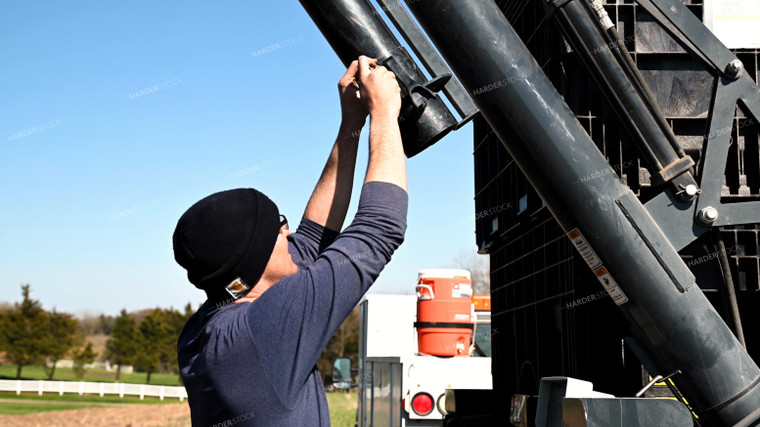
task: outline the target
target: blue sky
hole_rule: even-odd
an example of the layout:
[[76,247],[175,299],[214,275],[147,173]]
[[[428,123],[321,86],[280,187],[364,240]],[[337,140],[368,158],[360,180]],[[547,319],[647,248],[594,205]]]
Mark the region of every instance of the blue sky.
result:
[[[19,301],[21,283],[31,283],[33,296],[49,308],[78,313],[89,311],[116,314],[121,308],[182,307],[189,301],[196,307],[205,295],[187,282],[185,272],[174,262],[170,239],[178,218],[191,204],[214,191],[253,186],[270,196],[294,223],[300,217],[337,133],[340,115],[336,85],[345,68],[297,1],[267,2],[101,2],[5,1],[0,3],[0,195],[0,301]],[[461,251],[475,252],[472,125],[467,125],[408,162],[410,199],[409,224],[406,240],[370,292],[412,292],[419,268],[454,267],[453,260]],[[356,184],[349,219],[354,213],[367,158],[367,135],[364,131],[357,167]],[[263,49],[279,42],[282,49]]]

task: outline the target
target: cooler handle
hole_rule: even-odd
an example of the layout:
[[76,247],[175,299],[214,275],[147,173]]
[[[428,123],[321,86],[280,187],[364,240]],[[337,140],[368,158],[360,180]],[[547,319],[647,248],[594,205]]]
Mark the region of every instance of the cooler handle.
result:
[[[418,299],[423,300],[427,300],[434,299],[434,294],[433,290],[431,286],[426,284],[417,284],[416,287],[416,294]],[[430,295],[424,295],[419,292],[420,288],[422,288],[428,290],[429,294]]]

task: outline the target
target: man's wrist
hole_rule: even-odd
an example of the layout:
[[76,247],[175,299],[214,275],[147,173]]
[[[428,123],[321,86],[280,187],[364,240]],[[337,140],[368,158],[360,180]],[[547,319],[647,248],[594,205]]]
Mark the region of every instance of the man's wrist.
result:
[[380,111],[376,112],[370,113],[370,123],[375,125],[380,124],[398,123],[398,114],[394,114],[393,112],[387,111]]
[[339,130],[339,134],[341,135],[341,139],[346,138],[358,139],[365,124],[366,120],[365,118],[348,118],[344,117],[341,122]]

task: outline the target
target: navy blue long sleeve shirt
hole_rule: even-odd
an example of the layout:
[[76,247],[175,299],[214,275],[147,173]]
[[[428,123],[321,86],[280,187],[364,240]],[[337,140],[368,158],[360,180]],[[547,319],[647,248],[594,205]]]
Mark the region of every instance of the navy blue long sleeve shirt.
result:
[[178,359],[181,375],[188,393],[193,426],[330,426],[330,421],[325,391],[315,362],[334,333],[378,276],[404,238],[408,200],[407,192],[394,184],[371,182],[363,186],[357,213],[352,223],[340,235],[303,217],[297,231],[289,236],[289,251],[299,270],[296,274],[283,278],[253,302],[219,306],[207,301],[186,323],[178,340]]

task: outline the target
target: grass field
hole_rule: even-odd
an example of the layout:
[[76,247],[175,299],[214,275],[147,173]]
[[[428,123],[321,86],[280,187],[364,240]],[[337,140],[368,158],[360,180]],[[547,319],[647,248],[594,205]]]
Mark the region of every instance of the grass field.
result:
[[357,399],[357,393],[355,392],[348,393],[340,392],[327,392],[327,398],[330,412],[331,424],[334,427],[354,427],[356,423]]
[[[115,382],[115,372],[108,372],[104,370],[88,370],[85,374],[83,381],[90,382]],[[151,385],[158,385],[175,386],[179,385],[179,376],[176,374],[163,374],[155,373],[151,375]],[[23,367],[22,374],[22,379],[35,380],[47,380],[47,375],[41,366],[28,365]],[[53,380],[72,381],[80,381],[74,374],[73,369],[69,368],[56,368],[55,374]],[[134,373],[130,374],[122,373],[120,377],[120,382],[142,384],[146,382],[147,373]],[[16,379],[16,366],[0,365],[0,379]]]
[[16,402],[0,402],[0,414],[9,415],[20,415],[32,413],[37,413],[51,411],[56,411],[91,407],[97,405],[79,404],[72,404],[64,403],[52,405],[50,403],[40,402],[29,402],[20,401]]
[[122,398],[115,396],[105,396],[101,398],[97,395],[86,395],[66,394],[62,396],[52,393],[47,393],[40,396],[35,393],[24,393],[17,395],[13,392],[0,392],[0,414],[11,415],[16,415],[73,409],[108,406],[117,406],[121,404],[166,404],[179,403],[178,399],[166,399],[162,401],[155,397],[145,397],[144,401],[135,396],[126,396]]

